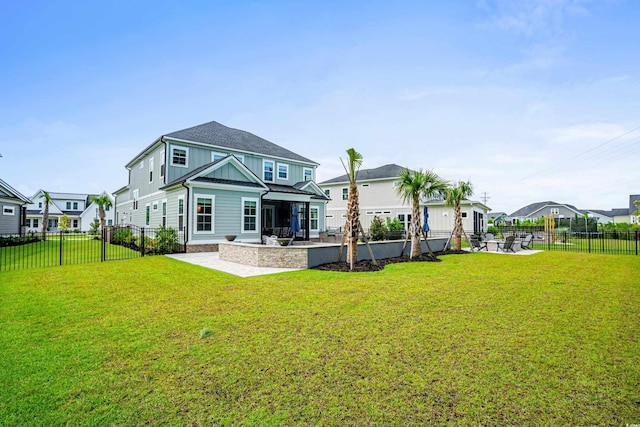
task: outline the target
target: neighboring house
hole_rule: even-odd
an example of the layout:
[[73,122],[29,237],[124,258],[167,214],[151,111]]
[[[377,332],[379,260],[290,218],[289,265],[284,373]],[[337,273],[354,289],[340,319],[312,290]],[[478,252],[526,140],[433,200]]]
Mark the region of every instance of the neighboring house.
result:
[[[471,233],[482,234],[487,232],[489,214],[490,208],[483,203],[478,201],[468,200],[463,200],[460,204],[463,228],[466,233]],[[443,199],[434,199],[426,202],[429,216],[428,220],[431,236],[443,235],[452,231],[454,227],[454,211],[453,207],[447,206]]]
[[[98,210],[98,206],[90,200],[93,195],[84,193],[68,193],[48,192],[52,200],[49,206],[49,210],[48,231],[58,231],[58,224],[61,217],[66,214],[69,217],[71,226],[70,230],[79,230],[83,232],[89,231],[91,224],[94,220],[99,219]],[[44,210],[44,202],[42,198],[44,190],[40,190],[31,197],[31,202],[27,207],[27,217],[26,224],[29,232],[38,232],[42,231],[42,225]],[[113,225],[114,221],[114,208],[105,208],[105,218],[107,225]]]
[[26,205],[31,202],[28,198],[24,196],[4,181],[0,179],[0,235],[16,235],[21,236],[25,234],[25,228],[24,228],[26,213]]
[[318,237],[320,232],[325,230],[324,218],[327,198],[314,181],[317,163],[246,131],[230,128],[214,121],[161,136],[126,164],[129,174],[129,183],[115,192],[116,220],[117,225],[132,225],[147,227],[167,226],[184,233],[188,252],[211,250],[217,250],[217,244],[225,240],[225,235],[235,235],[240,242],[261,242],[262,235],[283,234],[291,225],[292,214],[298,211],[301,229],[296,236],[306,240]]
[[507,218],[507,213],[505,212],[489,212],[488,215],[489,220],[493,221],[495,225],[496,224],[503,224],[505,221],[506,216]]
[[582,218],[584,212],[571,205],[558,203],[551,201],[544,201],[530,204],[514,212],[506,218],[507,222],[514,225],[516,221],[522,222],[528,220],[535,222],[540,218],[553,215],[555,219],[573,218],[577,215]]
[[[377,168],[360,170],[357,175],[360,215],[360,219],[363,229],[368,230],[372,220],[376,216],[380,217],[384,222],[387,217],[393,219],[397,217],[407,230],[410,223],[412,209],[410,205],[403,202],[402,198],[395,192],[400,173],[407,168],[394,164],[387,164]],[[349,183],[348,175],[346,174],[322,182],[318,184],[330,200],[327,205],[326,221],[329,228],[337,228],[345,226]]]
[[[396,191],[400,173],[407,168],[394,164],[388,164],[377,168],[360,170],[357,177],[361,226],[366,230],[370,227],[371,221],[376,215],[384,221],[387,217],[393,219],[397,217],[407,230],[409,227],[412,215],[412,207],[410,203],[405,203]],[[327,206],[327,226],[333,228],[343,227],[346,219],[347,202],[349,185],[348,176],[346,174],[327,180],[318,184],[331,199]],[[432,234],[440,233],[449,233],[453,228],[453,207],[446,207],[443,200],[435,200],[425,203],[429,208],[429,224]],[[489,208],[480,202],[470,201],[463,201],[461,205],[463,220],[463,228],[467,231],[472,231],[482,232],[486,231],[486,220]]]

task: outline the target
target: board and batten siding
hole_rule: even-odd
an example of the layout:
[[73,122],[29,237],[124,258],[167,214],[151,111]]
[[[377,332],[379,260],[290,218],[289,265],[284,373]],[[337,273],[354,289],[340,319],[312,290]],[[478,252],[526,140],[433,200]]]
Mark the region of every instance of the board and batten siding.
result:
[[[10,202],[0,201],[0,235],[5,234],[19,234],[21,225],[20,222],[21,214],[20,216],[21,205]],[[5,209],[6,208],[7,212],[5,215]],[[12,211],[12,214],[8,213]]]

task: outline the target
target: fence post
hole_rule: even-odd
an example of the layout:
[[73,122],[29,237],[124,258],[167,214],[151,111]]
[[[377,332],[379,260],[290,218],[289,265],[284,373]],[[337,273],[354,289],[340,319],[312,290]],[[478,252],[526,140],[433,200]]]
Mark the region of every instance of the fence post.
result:
[[106,232],[106,228],[103,227],[102,230],[102,235],[101,254],[101,262],[105,262],[106,260],[106,237],[107,233]]
[[61,232],[59,232],[60,252],[59,263],[62,267],[63,263],[63,233]]
[[587,234],[588,248],[588,253],[591,253],[591,245],[590,232],[588,231],[585,233]]
[[141,227],[141,242],[140,246],[141,250],[141,256],[144,257],[145,253],[145,228],[143,227]]
[[637,230],[635,230],[635,254],[638,255],[638,249],[639,231]]

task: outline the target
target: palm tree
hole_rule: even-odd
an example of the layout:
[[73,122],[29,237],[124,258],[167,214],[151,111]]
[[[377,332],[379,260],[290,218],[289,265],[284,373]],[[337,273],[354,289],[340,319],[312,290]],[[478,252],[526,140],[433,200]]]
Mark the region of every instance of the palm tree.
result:
[[469,198],[473,193],[473,188],[471,182],[458,181],[457,184],[449,187],[446,192],[446,205],[454,207],[454,228],[453,232],[454,236],[454,244],[453,251],[461,251],[461,238],[463,230],[460,202]]
[[363,156],[353,148],[346,150],[348,157],[348,164],[346,165],[341,161],[349,179],[349,184],[346,219],[343,236],[346,235],[349,240],[350,249],[347,253],[347,263],[357,262],[357,235],[360,227],[359,210],[359,201],[357,183],[356,181],[357,173],[363,162]]
[[409,231],[411,238],[411,247],[410,258],[414,258],[422,255],[420,240],[420,235],[421,223],[419,206],[421,196],[428,199],[444,194],[449,184],[433,171],[424,171],[421,169],[417,171],[413,171],[405,169],[400,173],[399,182],[396,188],[397,194],[402,198],[404,202],[411,202],[412,208],[412,216]]
[[98,196],[92,196],[89,201],[95,203],[99,208],[99,216],[102,229],[104,230],[106,225],[105,216],[106,216],[105,212],[105,208],[108,208],[112,206],[111,198],[105,193]]
[[47,232],[48,230],[49,210],[49,206],[52,202],[52,198],[48,192],[43,190],[41,197],[43,201],[44,205],[43,217],[42,230],[42,241],[46,241]]

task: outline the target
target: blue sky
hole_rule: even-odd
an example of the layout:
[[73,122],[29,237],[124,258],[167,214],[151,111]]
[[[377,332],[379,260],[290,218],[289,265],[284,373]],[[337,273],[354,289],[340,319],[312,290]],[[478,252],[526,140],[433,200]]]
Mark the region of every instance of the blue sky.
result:
[[126,162],[161,135],[213,120],[253,133],[319,162],[318,181],[344,173],[339,160],[351,146],[364,155],[364,169],[389,163],[434,170],[448,180],[471,180],[478,200],[486,191],[490,208],[510,213],[527,204],[549,199],[587,209],[608,209],[628,206],[628,195],[640,193],[640,4],[634,0],[380,1],[88,2],[54,1],[18,2],[0,0],[0,155],[0,177],[29,197],[41,188],[56,192],[112,192],[127,183]]

